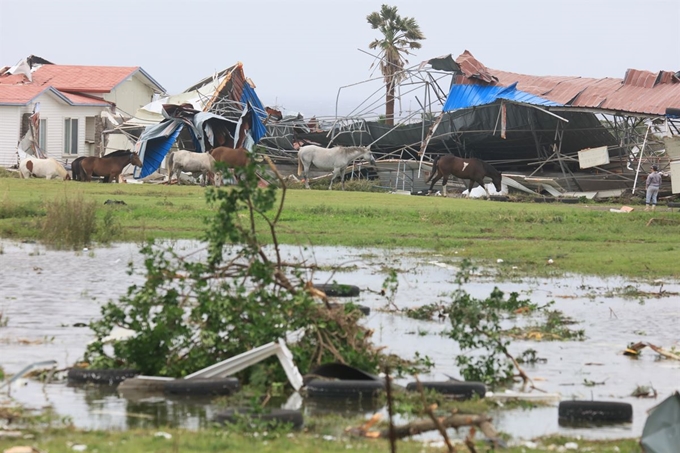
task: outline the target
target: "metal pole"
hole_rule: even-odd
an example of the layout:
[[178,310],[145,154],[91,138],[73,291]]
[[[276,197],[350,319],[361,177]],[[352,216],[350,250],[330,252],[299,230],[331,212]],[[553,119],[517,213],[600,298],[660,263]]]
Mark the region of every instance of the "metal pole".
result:
[[632,194],[634,194],[636,189],[638,177],[639,175],[642,159],[644,154],[644,150],[646,143],[649,131],[651,127],[651,124],[649,124],[643,142],[638,158],[638,164],[636,170],[634,184],[633,182]]

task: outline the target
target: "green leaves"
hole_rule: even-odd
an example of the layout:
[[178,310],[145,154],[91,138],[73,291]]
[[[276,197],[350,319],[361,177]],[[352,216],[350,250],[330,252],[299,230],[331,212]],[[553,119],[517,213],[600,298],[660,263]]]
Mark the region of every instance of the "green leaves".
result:
[[[303,373],[315,364],[336,360],[370,371],[376,371],[379,356],[370,343],[370,332],[358,324],[358,315],[330,309],[318,303],[304,288],[303,272],[309,266],[281,261],[276,238],[277,218],[269,213],[275,208],[277,187],[261,165],[254,163],[235,171],[236,186],[206,189],[206,199],[216,208],[205,234],[206,254],[194,253],[182,257],[170,247],[148,243],[140,251],[144,256],[145,281],[143,285],[132,285],[125,296],[103,306],[101,319],[90,324],[97,338],[87,349],[85,359],[92,364],[138,369],[144,375],[182,377],[218,362],[286,336],[287,332],[305,329],[305,335],[299,343],[291,346],[298,366]],[[242,383],[265,383],[273,385],[286,379],[281,366],[262,365],[243,370],[239,376]],[[137,334],[131,338],[114,342],[111,349],[102,340],[117,326],[133,330]],[[275,249],[265,252],[257,237],[270,236]],[[259,184],[261,176],[267,184]],[[265,222],[254,222],[258,217]]]

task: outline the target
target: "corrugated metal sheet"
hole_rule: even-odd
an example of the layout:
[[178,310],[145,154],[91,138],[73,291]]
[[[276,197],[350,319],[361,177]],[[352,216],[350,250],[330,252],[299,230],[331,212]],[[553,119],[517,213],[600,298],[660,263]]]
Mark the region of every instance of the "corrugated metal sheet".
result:
[[508,87],[476,85],[452,85],[443,109],[444,112],[490,104],[500,99],[520,103],[544,106],[559,106],[559,103],[522,91],[516,89],[516,85],[514,84]]
[[637,114],[664,115],[667,108],[680,108],[680,80],[672,71],[653,72],[628,69],[625,79],[613,78],[596,79],[592,78],[555,76],[537,76],[520,74],[487,68],[466,51],[456,59],[463,71],[463,75],[456,77],[455,82],[459,84],[476,84],[480,79],[494,85],[507,86],[517,83],[517,89],[551,100],[558,103],[575,107],[592,108]]

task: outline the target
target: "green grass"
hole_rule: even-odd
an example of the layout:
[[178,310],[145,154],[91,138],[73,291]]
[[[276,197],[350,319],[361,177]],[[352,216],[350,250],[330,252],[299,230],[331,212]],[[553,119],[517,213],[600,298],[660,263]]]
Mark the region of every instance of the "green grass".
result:
[[[512,272],[533,275],[555,275],[568,272],[607,276],[618,275],[642,278],[680,277],[680,269],[676,264],[680,243],[678,235],[680,216],[661,207],[654,213],[638,210],[627,214],[610,213],[609,208],[621,205],[541,203],[526,202],[502,203],[489,201],[332,190],[289,190],[278,230],[279,240],[284,243],[310,245],[340,245],[356,247],[411,247],[453,258],[468,257],[483,265],[497,266],[500,271],[518,268]],[[85,200],[94,200],[97,207],[97,218],[102,219],[108,209],[121,228],[120,241],[138,241],[150,238],[200,239],[205,229],[204,219],[211,215],[213,208],[205,204],[204,189],[197,186],[181,186],[87,183],[0,178],[0,237],[20,239],[40,239],[40,231],[35,217],[45,216],[45,204],[65,195],[81,194]],[[646,224],[652,218],[670,219],[670,223]],[[124,201],[127,205],[103,205],[107,199]]]
[[[390,452],[389,442],[384,439],[364,439],[346,436],[343,432],[345,425],[340,425],[324,434],[301,432],[272,432],[259,432],[257,436],[230,431],[225,428],[192,431],[164,428],[149,430],[134,429],[125,431],[86,431],[63,428],[36,432],[34,439],[12,439],[0,438],[0,451],[19,445],[33,446],[39,450],[53,453],[73,453],[73,445],[86,445],[89,452],[116,453],[123,451],[130,453],[173,452],[191,453],[240,452],[256,451],[262,453],[314,453],[321,452],[328,453],[353,451],[372,452]],[[640,449],[636,439],[601,441],[589,441],[557,437],[548,437],[535,440],[539,446],[531,451],[521,445],[501,450],[508,453],[559,451],[559,447],[574,441],[579,447],[579,451],[588,451],[592,453],[639,453]],[[399,440],[396,449],[401,453],[430,453],[448,451],[445,447],[428,446],[416,441]],[[477,452],[497,452],[478,440]],[[154,435],[159,431],[173,436],[169,438]],[[464,445],[457,445],[457,451],[468,451]],[[463,428],[462,433],[468,432]]]

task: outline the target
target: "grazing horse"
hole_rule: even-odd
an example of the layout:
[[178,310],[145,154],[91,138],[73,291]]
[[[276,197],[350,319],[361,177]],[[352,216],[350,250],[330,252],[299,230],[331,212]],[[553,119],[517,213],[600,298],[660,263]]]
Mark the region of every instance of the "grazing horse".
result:
[[345,189],[344,180],[346,169],[351,162],[359,158],[366,160],[375,166],[375,160],[368,146],[356,146],[348,147],[338,146],[331,148],[325,148],[314,145],[307,145],[300,148],[298,152],[298,176],[304,173],[305,185],[306,188],[310,190],[308,173],[311,165],[323,170],[333,170],[329,188],[331,191],[334,179],[340,175],[343,190]]
[[92,180],[92,175],[101,176],[108,179],[108,182],[112,182],[120,177],[123,169],[130,164],[139,167],[143,165],[137,153],[126,150],[119,150],[103,157],[86,157],[80,161],[81,173],[83,180],[88,182]]
[[75,181],[83,181],[84,176],[83,175],[81,166],[81,162],[85,157],[86,156],[81,156],[77,158],[71,163],[71,169],[72,179]]
[[201,186],[205,186],[209,173],[214,173],[214,168],[215,160],[212,155],[205,153],[194,152],[186,150],[179,150],[170,154],[168,158],[168,182],[170,183],[172,179],[173,173],[176,173],[177,184],[181,185],[180,173],[184,171],[192,174],[195,178],[200,174],[202,175]]
[[20,162],[19,169],[21,177],[27,179],[33,176],[33,177],[50,179],[56,178],[64,180],[68,180],[71,179],[68,173],[63,166],[63,165],[52,158],[43,159],[31,157],[27,157]]
[[500,192],[502,188],[501,184],[502,176],[493,166],[481,160],[474,158],[461,158],[451,155],[438,156],[433,163],[433,171],[426,183],[432,181],[429,191],[432,192],[434,185],[439,179],[443,177],[442,188],[443,196],[446,196],[446,186],[449,176],[453,176],[462,179],[469,180],[467,197],[469,197],[471,191],[475,183],[484,188],[488,198],[489,193],[484,184],[484,177],[490,177],[497,192]]
[[[224,146],[220,146],[211,150],[210,154],[216,162],[220,162],[231,168],[244,167],[248,165],[250,161],[249,152],[244,148],[240,147],[236,148],[232,148]],[[218,172],[215,180],[217,185],[218,185],[217,181],[222,181],[222,173]]]

